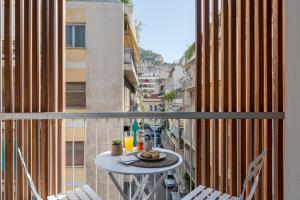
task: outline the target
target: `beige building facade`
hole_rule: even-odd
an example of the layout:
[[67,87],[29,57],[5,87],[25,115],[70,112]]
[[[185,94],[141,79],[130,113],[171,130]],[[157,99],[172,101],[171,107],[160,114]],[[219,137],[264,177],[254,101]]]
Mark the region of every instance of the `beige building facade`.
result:
[[[136,72],[136,66],[139,61],[139,54],[136,41],[133,9],[116,0],[92,0],[84,1],[67,1],[66,24],[66,112],[116,112],[131,111],[133,107],[137,107],[138,101],[135,88],[138,84]],[[66,122],[66,189],[71,189],[86,183],[90,185],[104,199],[119,199],[120,195],[116,190],[106,173],[95,167],[94,160],[96,155],[110,149],[111,142],[114,137],[120,137],[124,128],[124,123],[119,120],[114,120],[78,120]],[[73,161],[71,153],[74,147],[76,154]],[[124,181],[119,177],[120,182]]]

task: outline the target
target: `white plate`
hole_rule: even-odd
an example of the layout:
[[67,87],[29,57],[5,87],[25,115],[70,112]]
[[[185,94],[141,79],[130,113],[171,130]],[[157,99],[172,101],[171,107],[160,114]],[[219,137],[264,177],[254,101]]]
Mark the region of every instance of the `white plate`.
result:
[[166,158],[166,153],[160,152],[160,157],[156,159],[150,158],[146,158],[141,156],[143,152],[138,153],[136,156],[138,156],[136,157],[143,161],[151,162],[155,162],[163,160]]

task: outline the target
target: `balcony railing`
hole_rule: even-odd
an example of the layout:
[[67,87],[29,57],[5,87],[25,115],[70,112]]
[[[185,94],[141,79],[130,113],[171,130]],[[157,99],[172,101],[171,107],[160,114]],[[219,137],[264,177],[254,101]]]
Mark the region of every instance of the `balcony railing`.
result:
[[134,68],[137,73],[137,69],[136,64],[133,57],[133,52],[131,51],[134,51],[130,48],[125,48],[124,51],[124,64],[130,64],[134,65]]
[[[265,165],[265,171],[275,171],[281,163],[274,162],[276,158],[276,154],[279,150],[275,148],[276,138],[274,134],[277,126],[272,126],[279,120],[284,120],[285,113],[230,113],[222,112],[216,113],[212,112],[206,113],[195,112],[157,113],[138,113],[111,112],[109,113],[6,113],[0,114],[0,119],[4,124],[9,121],[14,123],[14,130],[18,130],[20,123],[36,123],[39,128],[36,140],[38,145],[38,165],[33,167],[32,170],[37,170],[39,184],[41,180],[40,173],[43,167],[40,162],[43,158],[40,151],[39,141],[43,138],[43,133],[40,128],[45,121],[49,123],[50,137],[49,145],[50,149],[49,153],[51,159],[56,158],[55,162],[48,162],[50,169],[49,183],[56,187],[54,178],[59,168],[59,163],[65,163],[65,177],[56,177],[62,179],[66,190],[73,190],[83,184],[89,184],[103,199],[117,199],[121,198],[105,172],[97,169],[94,163],[94,159],[97,154],[110,150],[110,142],[115,137],[125,138],[122,132],[136,120],[144,122],[154,126],[159,124],[162,128],[161,141],[157,139],[159,135],[154,133],[154,140],[155,146],[169,148],[182,154],[184,161],[184,165],[176,170],[177,187],[173,189],[179,193],[189,193],[197,183],[195,181],[200,179],[200,184],[205,184],[206,173],[210,174],[210,181],[209,186],[237,195],[242,184],[247,163],[246,162],[252,160],[262,149],[266,149],[269,155],[267,162],[271,161],[271,165]],[[197,133],[190,127],[188,132],[183,130],[180,140],[188,141],[180,149],[178,145],[170,145],[178,140],[167,141],[169,137],[165,137],[171,130],[168,121],[183,121],[190,125],[198,123],[202,127]],[[117,181],[122,182],[127,194],[132,194],[134,187],[130,177],[124,176],[119,176]],[[66,160],[60,162],[56,154],[59,142],[66,142]],[[172,190],[162,187],[155,199],[168,199]],[[65,134],[65,141],[58,141],[57,128],[57,120],[60,120]],[[266,124],[272,124],[271,144],[266,145],[265,136]],[[18,167],[16,167],[13,179],[14,188],[16,199],[19,185],[17,181]],[[4,176],[1,176],[2,186],[2,196],[5,189],[4,179],[6,172],[0,164]],[[261,181],[257,191],[259,195],[263,194],[265,183]],[[184,185],[185,174],[196,177],[191,177],[188,184]],[[246,133],[242,128],[245,124],[249,124],[250,133]],[[278,180],[271,172],[271,177],[266,177],[274,183]],[[27,164],[30,157],[30,151],[24,152]],[[1,149],[1,155],[6,156],[15,152],[8,152]],[[157,177],[154,177],[148,186],[152,188]],[[203,125],[209,126],[207,133],[203,131]],[[18,141],[13,139],[14,147],[18,147]],[[22,132],[22,140],[26,140],[27,135]],[[196,145],[200,146],[191,147],[197,137]],[[37,189],[41,192],[42,186],[38,184]],[[253,130],[259,125],[259,133]],[[52,189],[48,195],[58,190]],[[5,143],[5,137],[2,137],[1,141]],[[224,181],[225,186],[221,186]],[[15,134],[14,138],[18,138]]]

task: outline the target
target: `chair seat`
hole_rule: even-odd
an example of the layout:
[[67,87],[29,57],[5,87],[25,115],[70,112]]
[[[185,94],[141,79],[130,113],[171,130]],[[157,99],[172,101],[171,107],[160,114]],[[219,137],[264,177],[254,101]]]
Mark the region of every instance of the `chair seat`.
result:
[[202,185],[199,186],[193,190],[193,191],[183,198],[181,199],[184,200],[221,200],[238,200],[238,198],[234,196],[230,196],[229,194],[223,193],[219,191],[214,190],[211,188],[206,187]]
[[49,200],[85,200],[102,200],[96,193],[96,192],[91,189],[90,186],[86,185],[81,186],[83,187],[78,188],[73,191],[67,191],[66,193],[57,195],[58,196],[50,196],[46,198]]

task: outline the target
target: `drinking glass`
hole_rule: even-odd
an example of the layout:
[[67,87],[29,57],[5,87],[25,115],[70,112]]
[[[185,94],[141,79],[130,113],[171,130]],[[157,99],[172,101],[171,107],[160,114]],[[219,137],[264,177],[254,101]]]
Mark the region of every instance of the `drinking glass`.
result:
[[133,137],[131,136],[126,136],[125,139],[125,149],[126,153],[129,153],[133,151]]

